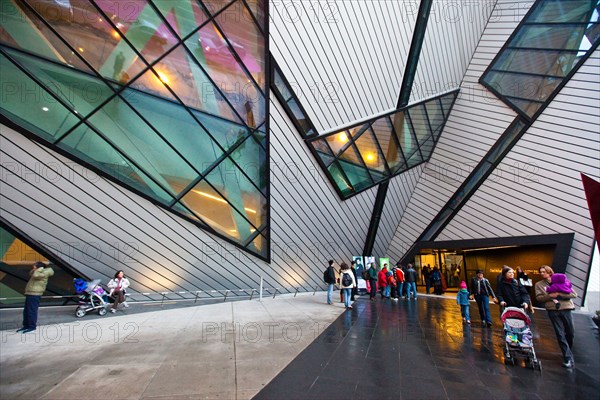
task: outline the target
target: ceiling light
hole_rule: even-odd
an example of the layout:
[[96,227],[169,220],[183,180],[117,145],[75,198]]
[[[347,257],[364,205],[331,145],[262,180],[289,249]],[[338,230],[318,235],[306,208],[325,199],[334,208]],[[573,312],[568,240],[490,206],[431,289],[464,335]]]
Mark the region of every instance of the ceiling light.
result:
[[49,110],[49,108],[47,107],[42,107],[42,109],[44,112],[48,112]]
[[338,139],[341,143],[345,143],[348,142],[348,137],[345,132],[340,132],[339,136],[338,134]]

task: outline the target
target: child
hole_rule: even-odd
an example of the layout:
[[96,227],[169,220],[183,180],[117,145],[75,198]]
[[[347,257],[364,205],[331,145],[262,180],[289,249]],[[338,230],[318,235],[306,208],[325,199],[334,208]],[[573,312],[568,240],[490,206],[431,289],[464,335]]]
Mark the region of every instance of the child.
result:
[[471,324],[470,319],[469,298],[469,294],[466,283],[462,280],[460,284],[460,289],[457,294],[457,304],[460,305],[461,310],[461,314],[463,318],[463,322],[466,322],[467,324]]
[[[558,273],[554,273],[551,277],[551,284],[546,287],[546,293],[558,293],[568,295],[572,292],[572,284],[567,278],[565,274]],[[560,309],[560,300],[564,299],[560,296],[552,300],[555,304],[556,310]]]

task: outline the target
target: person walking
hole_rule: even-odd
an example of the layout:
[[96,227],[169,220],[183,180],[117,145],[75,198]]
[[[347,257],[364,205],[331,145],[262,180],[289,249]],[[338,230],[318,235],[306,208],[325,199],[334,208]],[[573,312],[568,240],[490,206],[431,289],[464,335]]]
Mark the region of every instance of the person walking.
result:
[[430,264],[427,264],[422,270],[422,275],[426,289],[426,294],[430,293],[431,284],[430,277],[431,271]]
[[332,297],[335,283],[336,282],[335,273],[333,266],[334,262],[333,260],[328,260],[328,266],[324,273],[324,282],[328,285],[327,292],[327,304],[333,305]]
[[[535,292],[536,300],[544,305],[555,332],[556,338],[562,353],[563,359],[562,366],[569,369],[574,368],[574,357],[572,352],[574,336],[574,327],[571,312],[575,308],[572,299],[577,297],[577,293],[572,289],[568,295],[558,292],[548,293],[546,289],[551,285],[552,279],[554,272],[552,268],[546,265],[542,265],[538,270],[542,276],[542,280],[535,284]],[[554,300],[560,297],[560,306],[557,310]]]
[[124,273],[121,269],[115,273],[114,278],[110,280],[107,286],[111,289],[109,295],[115,300],[111,309],[111,313],[116,313],[118,305],[122,303],[125,308],[129,307],[128,303],[125,300],[125,296],[126,290],[130,285],[128,279],[124,277]]
[[[358,274],[357,276],[356,262],[352,260],[351,265],[351,271],[354,277],[355,283],[358,282],[357,278]],[[357,286],[355,286],[352,288],[351,295],[351,301],[355,301],[355,297],[358,291]]]
[[518,307],[527,310],[530,303],[530,298],[524,286],[520,285],[515,278],[515,273],[513,269],[507,266],[505,266],[502,271],[502,277],[498,285],[497,292],[497,296],[501,307]]
[[430,280],[434,288],[434,294],[439,295],[443,294],[442,293],[442,276],[440,271],[438,267],[434,266],[432,271],[430,275]]
[[405,282],[407,286],[407,300],[410,300],[411,296],[411,291],[414,295],[414,299],[417,300],[417,291],[416,287],[417,275],[416,270],[414,269],[412,264],[408,264],[407,269],[405,273]]
[[460,284],[459,289],[456,300],[458,305],[460,306],[461,314],[464,323],[471,324],[470,317],[469,292],[468,292],[466,283],[463,280]]
[[349,266],[344,262],[342,262],[340,267],[340,287],[344,294],[344,301],[346,309],[348,310],[352,309],[351,300],[351,295],[352,289],[356,287],[356,280]]
[[495,300],[496,297],[488,279],[484,277],[483,270],[477,270],[476,276],[472,278],[470,287],[472,296],[475,300],[477,304],[482,325],[490,327],[492,326],[492,321],[489,306],[489,301],[490,297]]
[[387,264],[384,264],[383,268],[380,270],[377,276],[377,283],[378,287],[380,290],[381,294],[381,298],[389,298],[389,294],[388,290],[389,290],[387,283]]
[[41,298],[46,289],[49,278],[54,275],[53,269],[39,261],[34,263],[29,273],[30,278],[25,288],[25,305],[23,311],[23,317],[22,328],[18,329],[17,332],[26,333],[35,331],[37,327],[38,311]]

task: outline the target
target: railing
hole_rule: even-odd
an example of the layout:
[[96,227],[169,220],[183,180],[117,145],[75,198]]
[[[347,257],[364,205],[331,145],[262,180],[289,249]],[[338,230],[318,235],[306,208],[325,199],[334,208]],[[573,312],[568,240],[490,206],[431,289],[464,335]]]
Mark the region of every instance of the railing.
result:
[[[289,294],[294,293],[295,298],[302,288],[296,287],[262,287],[262,277],[260,288],[210,290],[163,292],[146,292],[126,293],[127,301],[141,302],[160,302],[161,307],[165,301],[171,301],[194,300],[194,302],[217,299],[223,296],[223,302],[227,301],[229,294],[242,293],[249,297],[249,300],[253,300],[255,294],[258,294],[261,302],[264,294],[271,295],[273,299],[279,294]],[[78,293],[73,295],[62,295],[42,296],[41,299],[65,299],[64,305],[71,299],[75,302],[80,296]],[[0,302],[15,300],[24,301],[25,297],[4,297],[0,298]],[[327,290],[318,285],[313,287],[313,296],[320,290]],[[237,298],[246,296],[237,294]],[[173,294],[180,298],[171,298]],[[143,295],[144,299],[135,299]],[[207,294],[207,297],[201,297],[202,294]],[[190,295],[187,299],[184,295]]]

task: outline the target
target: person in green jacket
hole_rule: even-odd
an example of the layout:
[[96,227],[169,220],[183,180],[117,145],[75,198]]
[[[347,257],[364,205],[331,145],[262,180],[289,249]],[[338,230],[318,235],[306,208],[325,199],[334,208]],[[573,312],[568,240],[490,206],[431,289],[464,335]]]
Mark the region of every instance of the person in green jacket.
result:
[[25,289],[25,306],[23,312],[23,327],[16,332],[28,333],[36,330],[39,304],[40,304],[41,297],[46,289],[49,277],[54,275],[53,269],[38,261],[32,266],[32,270],[29,272],[30,278]]

